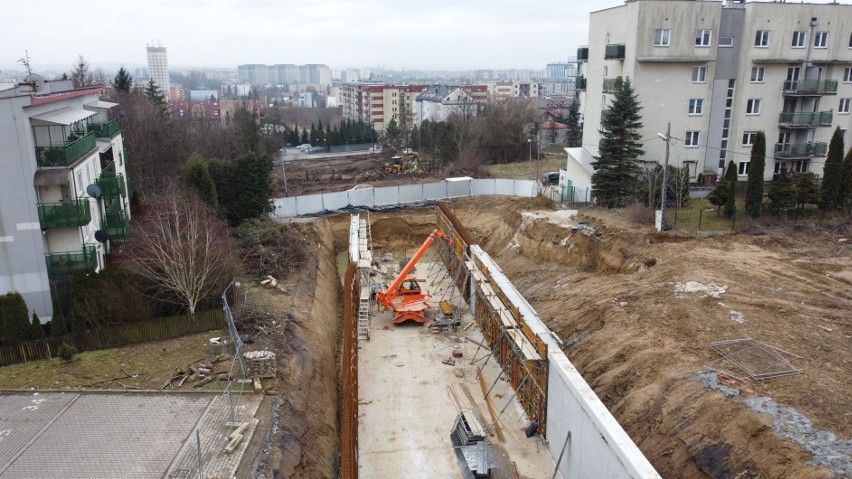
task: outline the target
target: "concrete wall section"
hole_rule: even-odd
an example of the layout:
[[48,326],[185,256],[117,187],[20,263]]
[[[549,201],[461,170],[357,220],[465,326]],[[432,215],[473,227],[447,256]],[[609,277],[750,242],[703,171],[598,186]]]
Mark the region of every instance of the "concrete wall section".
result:
[[660,478],[660,476],[564,354],[560,350],[548,354],[549,363],[547,417],[548,445],[551,455],[556,462],[562,456],[559,466],[560,475],[564,478],[608,478],[612,479],[629,478]]
[[385,206],[391,206],[399,204],[399,191],[397,186],[392,186],[390,187],[381,187],[373,189],[374,195],[374,203],[376,207]]

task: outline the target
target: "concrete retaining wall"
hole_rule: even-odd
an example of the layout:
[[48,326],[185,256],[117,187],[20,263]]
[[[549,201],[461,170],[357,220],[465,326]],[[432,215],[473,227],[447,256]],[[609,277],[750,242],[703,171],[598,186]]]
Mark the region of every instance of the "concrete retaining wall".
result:
[[299,196],[273,199],[272,218],[282,218],[331,212],[347,208],[362,208],[385,207],[480,195],[498,195],[528,197],[534,197],[537,193],[537,182],[532,180],[494,179],[460,179],[451,181],[372,188],[350,191]]

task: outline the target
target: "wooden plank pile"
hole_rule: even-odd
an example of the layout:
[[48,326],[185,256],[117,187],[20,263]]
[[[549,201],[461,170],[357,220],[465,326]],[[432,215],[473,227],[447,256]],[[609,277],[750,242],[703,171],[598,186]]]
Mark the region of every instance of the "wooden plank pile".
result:
[[214,370],[217,364],[231,359],[231,356],[222,356],[208,363],[202,363],[203,358],[195,361],[184,368],[176,368],[169,379],[164,382],[158,389],[163,390],[167,388],[181,388],[186,382],[193,383],[193,387],[198,388],[218,379],[225,381],[232,379],[227,371],[220,371],[218,372]]

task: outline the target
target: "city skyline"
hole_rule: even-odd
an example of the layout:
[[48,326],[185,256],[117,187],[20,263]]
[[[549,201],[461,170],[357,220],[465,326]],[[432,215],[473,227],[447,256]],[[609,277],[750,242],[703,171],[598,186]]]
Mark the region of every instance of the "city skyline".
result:
[[[103,29],[73,29],[70,25],[90,23],[91,10],[79,5],[72,9],[55,0],[48,0],[44,9],[62,9],[63,15],[32,15],[29,7],[21,3],[8,5],[0,24],[10,41],[0,46],[0,65],[10,68],[28,51],[33,66],[70,67],[80,53],[93,66],[115,65],[144,66],[146,62],[145,45],[158,43],[168,48],[170,65],[174,68],[235,68],[240,63],[323,63],[335,68],[376,67],[441,70],[515,68],[543,68],[546,63],[565,60],[575,54],[576,47],[586,41],[589,11],[623,4],[622,0],[595,1],[594,9],[578,1],[548,7],[547,15],[536,9],[519,9],[517,4],[504,1],[474,1],[461,4],[441,0],[425,5],[400,5],[389,0],[350,2],[331,0],[312,5],[292,2],[273,2],[254,0],[239,3],[226,0],[207,2],[188,1],[175,3],[157,0],[143,10],[116,4],[111,9],[97,9],[100,25],[123,25],[109,41],[101,41]],[[62,43],[50,35],[32,35],[44,31],[62,32]]]

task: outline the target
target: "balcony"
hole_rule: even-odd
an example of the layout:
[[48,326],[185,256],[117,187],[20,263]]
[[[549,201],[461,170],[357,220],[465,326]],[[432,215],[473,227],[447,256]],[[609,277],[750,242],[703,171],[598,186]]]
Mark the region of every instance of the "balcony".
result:
[[614,78],[604,79],[603,84],[603,93],[614,93],[621,88],[623,81],[621,77]]
[[100,228],[108,232],[110,240],[118,240],[125,239],[129,234],[129,220],[122,209],[119,201],[113,201],[107,209]]
[[53,253],[46,254],[46,262],[49,277],[54,277],[69,276],[78,273],[94,272],[98,266],[98,259],[95,245],[84,245],[81,251]]
[[111,198],[123,197],[127,196],[126,184],[122,174],[115,174],[113,169],[113,172],[104,171],[96,181],[96,183],[101,189],[104,195]]
[[63,142],[59,145],[45,146],[37,146],[35,150],[38,167],[66,167],[72,164],[86,153],[95,147],[95,141],[96,137],[94,132],[89,132],[82,136],[73,140]]
[[585,77],[583,76],[577,76],[575,82],[575,89],[581,91],[586,90],[587,81]]
[[577,50],[577,60],[580,61],[587,61],[589,58],[589,51],[588,47],[579,47]]
[[828,147],[827,143],[821,142],[813,142],[815,143],[792,144],[776,143],[774,156],[777,158],[799,158],[822,157],[826,156]]
[[838,80],[826,80],[822,81],[816,80],[786,80],[783,86],[783,94],[789,96],[806,96],[833,95],[837,94],[838,84]]
[[111,120],[105,123],[94,123],[88,125],[88,131],[94,132],[97,138],[111,138],[115,136],[120,132],[120,128],[116,120]]
[[606,46],[604,59],[618,59],[622,60],[625,58],[626,48],[626,44],[608,44]]
[[825,112],[783,112],[779,114],[779,125],[788,128],[810,128],[822,126],[831,126],[833,118],[833,114],[830,110]]
[[78,227],[86,225],[91,221],[91,212],[88,199],[83,198],[79,198],[73,201],[54,203],[41,203],[37,205],[41,229],[57,228],[64,227]]

